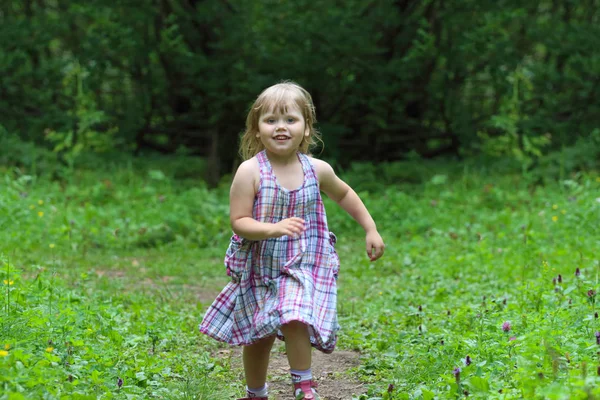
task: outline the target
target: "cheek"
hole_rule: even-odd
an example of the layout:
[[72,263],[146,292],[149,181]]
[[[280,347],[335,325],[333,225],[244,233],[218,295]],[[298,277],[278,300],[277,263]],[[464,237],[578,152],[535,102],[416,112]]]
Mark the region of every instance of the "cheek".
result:
[[272,128],[273,127],[266,123],[259,123],[258,128],[259,128],[259,132],[271,132]]

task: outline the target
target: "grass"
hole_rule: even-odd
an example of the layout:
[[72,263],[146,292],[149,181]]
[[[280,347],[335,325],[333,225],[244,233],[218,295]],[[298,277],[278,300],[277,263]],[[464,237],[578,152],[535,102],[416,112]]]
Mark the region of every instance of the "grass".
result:
[[[357,174],[347,175],[375,217],[388,248],[383,259],[376,263],[367,262],[361,230],[344,212],[326,199],[330,227],[337,235],[342,264],[339,283],[340,347],[362,352],[362,364],[354,373],[368,384],[368,394],[360,399],[393,399],[488,398],[592,399],[600,397],[598,346],[595,335],[600,329],[596,299],[600,269],[598,220],[600,216],[599,179],[594,172],[576,174],[560,181],[547,180],[545,186],[533,186],[519,174],[496,174],[471,168],[449,173],[433,165],[421,170],[420,183],[403,183],[404,166],[386,167],[395,181],[377,187]],[[139,170],[129,167],[77,172],[68,185],[5,168],[0,196],[0,398],[103,398],[225,399],[241,395],[243,381],[239,371],[230,369],[230,360],[213,357],[223,346],[196,332],[204,310],[227,280],[221,261],[229,239],[227,183],[212,191],[197,182],[176,179],[165,170]],[[507,321],[511,330],[501,329]]]
[[[595,293],[598,289],[599,262],[597,257],[599,202],[595,197],[600,183],[592,178],[583,178],[531,190],[515,177],[492,184],[472,178],[451,184],[427,185],[420,192],[406,195],[390,190],[377,200],[379,210],[388,210],[389,218],[380,218],[390,238],[387,256],[381,264],[351,263],[345,272],[346,280],[341,292],[347,295],[340,305],[346,328],[344,342],[369,355],[360,372],[364,379],[373,383],[373,394],[382,392],[381,381],[394,385],[391,398],[451,398],[468,394],[473,398],[593,398],[598,395],[598,347],[594,334],[599,330]],[[510,332],[501,330],[505,321],[510,323]],[[459,380],[452,373],[456,367],[461,369]],[[465,366],[467,354],[473,362]],[[396,213],[395,205],[403,205]]]

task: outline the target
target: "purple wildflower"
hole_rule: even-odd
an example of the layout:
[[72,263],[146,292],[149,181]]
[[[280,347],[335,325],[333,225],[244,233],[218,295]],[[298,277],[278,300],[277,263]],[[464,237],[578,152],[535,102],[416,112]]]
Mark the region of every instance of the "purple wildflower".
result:
[[560,273],[558,276],[558,283],[561,283],[562,285],[562,276]]
[[422,305],[419,305],[418,310],[420,312],[422,312]]
[[118,377],[117,385],[120,390],[121,386],[122,388],[123,382],[122,378]]
[[391,394],[393,392],[395,388],[394,384],[389,384],[387,391]]
[[600,331],[596,331],[598,332],[595,332],[596,341],[599,346],[600,344]]
[[502,330],[505,332],[509,332],[511,330],[511,326],[510,322],[506,321],[502,324]]
[[453,370],[453,374],[455,377],[457,384],[460,384],[460,377],[461,369],[458,367],[457,367]]
[[579,267],[577,267],[575,272],[575,276],[578,277],[581,275],[581,272]]
[[590,289],[589,291],[588,289],[587,296],[591,298],[592,298],[596,295],[596,291],[592,289]]
[[598,312],[595,312],[594,317],[596,319],[600,318],[599,317]]
[[515,341],[516,339],[516,337],[515,336],[511,336],[509,339],[509,341]]
[[554,286],[555,286],[557,282],[556,278],[553,278],[552,282]]
[[464,361],[466,366],[467,366],[471,365],[472,361],[469,355],[467,355]]

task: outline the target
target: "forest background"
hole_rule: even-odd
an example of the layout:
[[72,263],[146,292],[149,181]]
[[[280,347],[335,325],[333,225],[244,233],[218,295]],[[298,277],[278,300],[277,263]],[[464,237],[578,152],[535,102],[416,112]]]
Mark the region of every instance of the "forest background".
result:
[[76,164],[84,152],[124,151],[141,155],[151,150],[162,153],[201,156],[206,158],[205,178],[213,185],[238,164],[235,150],[249,105],[262,89],[285,78],[299,82],[313,95],[325,144],[323,157],[345,166],[354,161],[394,161],[409,157],[466,156],[483,153],[513,157],[528,166],[543,151],[561,149],[597,133],[600,114],[599,4],[597,0],[499,1],[400,0],[396,1],[244,1],[222,0],[93,1],[29,0],[1,2],[0,8],[0,75],[0,117],[3,140],[2,164],[22,163],[46,169],[44,153],[22,146],[20,141],[55,151],[65,165]]

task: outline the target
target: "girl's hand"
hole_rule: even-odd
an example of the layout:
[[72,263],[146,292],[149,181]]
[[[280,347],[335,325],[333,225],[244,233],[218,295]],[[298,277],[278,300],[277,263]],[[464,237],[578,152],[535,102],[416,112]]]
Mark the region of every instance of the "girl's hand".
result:
[[371,231],[367,232],[366,239],[366,246],[367,254],[371,261],[374,261],[378,259],[383,255],[385,247],[383,240],[376,229]]
[[275,238],[280,237],[286,235],[294,237],[298,236],[306,230],[305,224],[303,219],[296,217],[285,219],[275,224],[274,225],[274,231],[271,237]]

